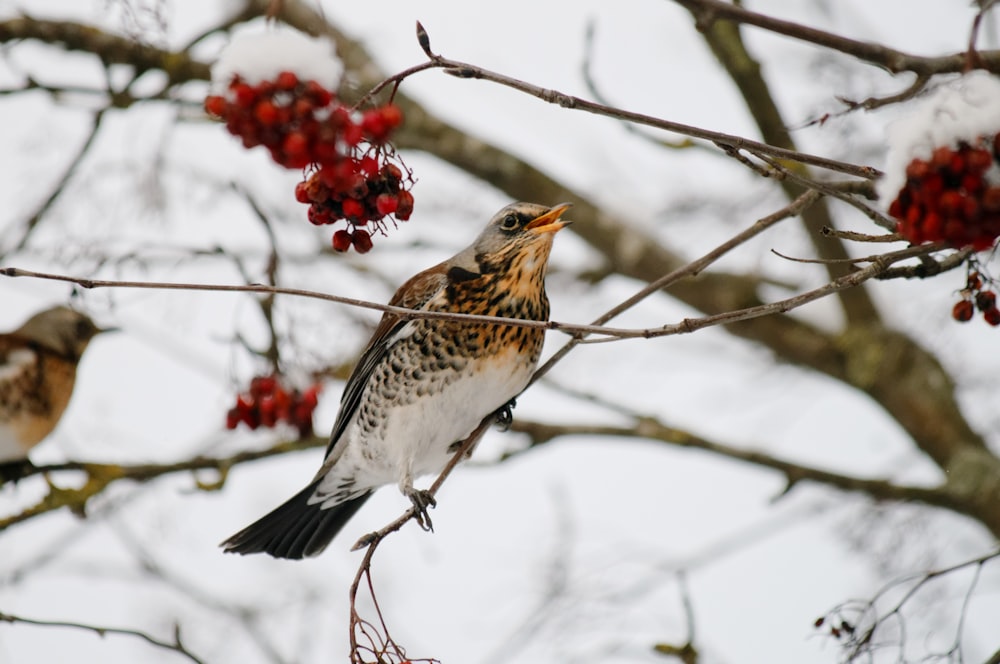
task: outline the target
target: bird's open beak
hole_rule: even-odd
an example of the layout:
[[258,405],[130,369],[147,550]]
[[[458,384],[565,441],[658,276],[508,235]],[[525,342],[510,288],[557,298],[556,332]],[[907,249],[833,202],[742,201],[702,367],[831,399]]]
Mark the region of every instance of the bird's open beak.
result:
[[537,234],[553,233],[558,231],[573,222],[560,220],[561,215],[567,211],[572,205],[568,203],[562,203],[553,207],[547,212],[534,219],[525,226],[525,229]]

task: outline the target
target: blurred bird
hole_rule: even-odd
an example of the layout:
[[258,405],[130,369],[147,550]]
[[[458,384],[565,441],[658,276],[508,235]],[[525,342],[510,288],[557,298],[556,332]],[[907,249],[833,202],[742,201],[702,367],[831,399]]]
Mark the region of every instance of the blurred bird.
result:
[[[541,353],[545,333],[542,329],[438,319],[407,319],[388,312],[382,318],[345,387],[323,465],[308,486],[285,503],[222,543],[225,551],[244,554],[264,552],[279,558],[298,559],[319,554],[377,487],[395,482],[413,504],[421,523],[429,527],[426,509],[434,504],[433,496],[412,486],[415,476],[441,472],[463,441],[487,415],[500,411],[527,386]],[[543,283],[554,234],[570,223],[559,219],[570,206],[564,203],[551,208],[529,203],[515,203],[500,210],[470,247],[448,260],[422,272],[402,284],[389,304],[423,311],[474,314],[543,321],[548,319],[549,306]]]
[[77,366],[92,337],[106,331],[98,327],[85,315],[64,306],[59,306],[38,313],[13,332],[0,334],[0,464],[18,463],[27,459],[28,452],[55,428],[68,404],[74,388]]

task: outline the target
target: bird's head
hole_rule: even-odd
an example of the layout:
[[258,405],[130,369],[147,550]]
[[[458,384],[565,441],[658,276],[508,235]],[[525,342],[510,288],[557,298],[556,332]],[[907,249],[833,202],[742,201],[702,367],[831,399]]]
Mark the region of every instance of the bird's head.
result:
[[35,314],[13,333],[19,336],[31,340],[68,357],[79,359],[93,337],[103,332],[113,331],[117,328],[100,328],[86,315],[65,306],[58,306]]
[[560,218],[572,205],[564,203],[551,207],[530,203],[520,202],[503,207],[489,222],[472,246],[477,262],[498,265],[506,265],[518,258],[544,265],[550,251],[554,234],[571,223]]

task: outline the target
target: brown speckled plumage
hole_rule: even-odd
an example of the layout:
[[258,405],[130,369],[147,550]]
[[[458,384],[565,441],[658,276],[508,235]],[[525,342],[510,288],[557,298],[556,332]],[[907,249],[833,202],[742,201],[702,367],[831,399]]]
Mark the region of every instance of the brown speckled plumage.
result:
[[[376,487],[395,482],[422,512],[426,507],[426,495],[412,486],[414,477],[440,471],[450,459],[454,444],[468,436],[483,418],[500,409],[524,389],[538,361],[544,340],[544,330],[507,325],[420,318],[407,320],[393,314],[384,315],[346,385],[324,462],[311,484],[294,497],[223,543],[226,551],[242,553],[265,552],[276,557],[295,558],[319,554]],[[550,310],[544,287],[545,271],[554,233],[569,223],[558,220],[568,205],[551,208],[520,202],[499,211],[472,245],[452,258],[414,276],[400,287],[389,304],[419,310],[547,321]]]
[[25,459],[29,450],[51,433],[66,409],[74,388],[78,362],[93,336],[102,331],[86,316],[66,307],[56,307],[35,315],[14,332],[0,335],[0,463]]

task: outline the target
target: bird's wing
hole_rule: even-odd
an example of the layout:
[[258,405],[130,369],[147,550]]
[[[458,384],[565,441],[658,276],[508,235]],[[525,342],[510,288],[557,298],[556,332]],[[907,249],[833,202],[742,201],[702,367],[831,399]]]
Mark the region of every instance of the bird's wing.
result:
[[[334,425],[326,452],[325,468],[340,455],[340,450],[337,445],[358,407],[363,392],[375,367],[383,360],[393,345],[409,334],[407,326],[415,322],[387,312],[383,316],[361,357],[348,379],[341,401],[341,407]],[[448,283],[447,271],[443,263],[415,275],[401,286],[390,300],[389,305],[419,310],[424,308]]]

